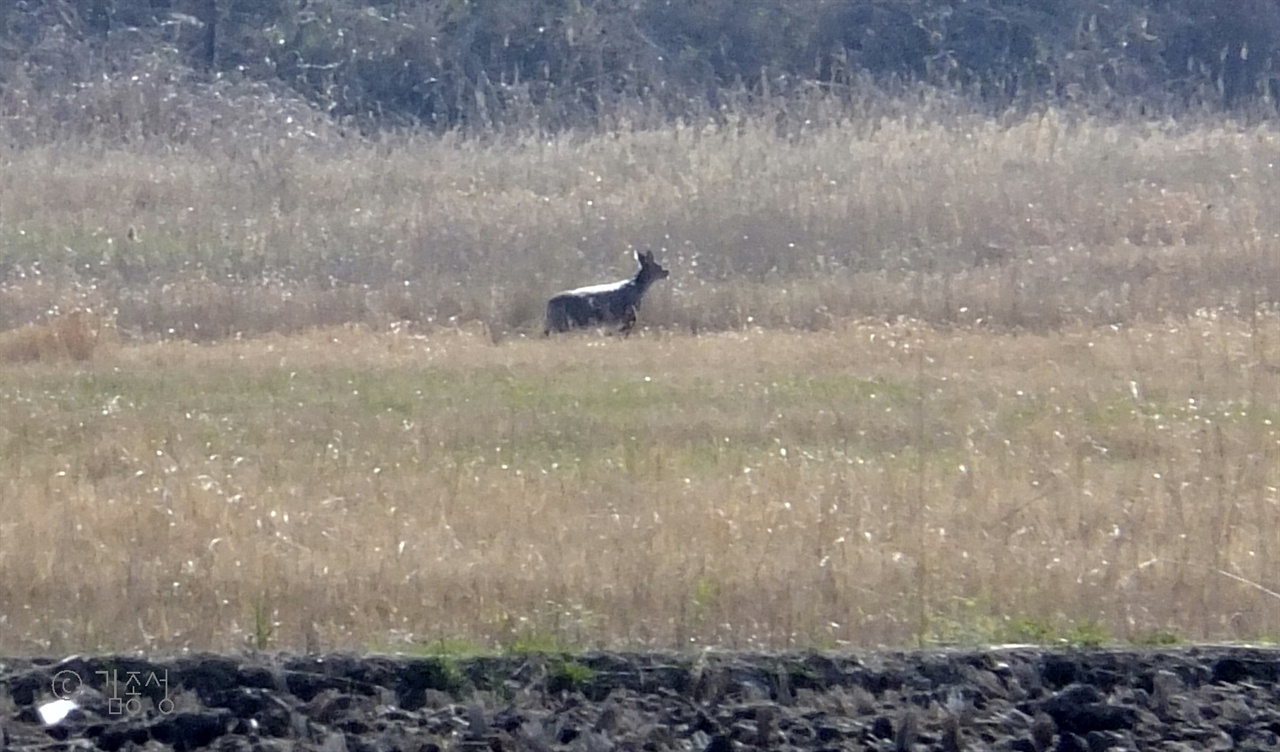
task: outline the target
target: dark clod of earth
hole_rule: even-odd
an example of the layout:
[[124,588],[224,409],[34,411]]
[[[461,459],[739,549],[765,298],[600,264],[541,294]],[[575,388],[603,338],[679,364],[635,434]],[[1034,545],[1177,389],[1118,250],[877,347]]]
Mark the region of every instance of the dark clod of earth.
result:
[[1029,648],[881,653],[541,654],[477,658],[367,656],[199,655],[153,660],[132,656],[0,660],[0,750],[226,750],[230,752],[376,752],[598,750],[986,750],[1097,752],[1104,750],[1274,750],[1280,746],[1280,649],[1205,646],[1163,650],[1045,650]]

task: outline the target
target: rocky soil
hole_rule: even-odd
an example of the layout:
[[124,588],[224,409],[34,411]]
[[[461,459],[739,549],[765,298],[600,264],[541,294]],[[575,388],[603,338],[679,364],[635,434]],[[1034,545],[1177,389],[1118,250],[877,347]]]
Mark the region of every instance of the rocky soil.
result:
[[1107,749],[1270,750],[1280,745],[1280,650],[1231,647],[1192,647],[1166,650],[1051,651],[1029,648],[891,653],[677,654],[602,654],[439,659],[377,656],[199,655],[151,660],[133,656],[73,657],[61,660],[0,659],[0,750],[190,750],[368,752],[451,750],[710,750],[973,749],[1098,751]]

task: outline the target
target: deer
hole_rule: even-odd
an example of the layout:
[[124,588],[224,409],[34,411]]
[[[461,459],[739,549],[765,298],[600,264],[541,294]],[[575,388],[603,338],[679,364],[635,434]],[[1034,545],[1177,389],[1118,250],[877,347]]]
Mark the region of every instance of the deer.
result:
[[583,287],[558,293],[551,298],[547,305],[544,337],[580,327],[621,323],[620,332],[627,338],[635,324],[638,309],[645,294],[653,283],[669,276],[669,272],[655,261],[651,250],[634,252],[639,268],[634,277],[616,282]]

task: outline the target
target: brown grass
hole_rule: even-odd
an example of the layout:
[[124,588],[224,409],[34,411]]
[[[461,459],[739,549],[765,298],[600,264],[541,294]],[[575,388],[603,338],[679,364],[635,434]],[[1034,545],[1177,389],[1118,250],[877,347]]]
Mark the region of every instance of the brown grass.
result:
[[1036,335],[863,322],[813,334],[764,330],[698,337],[651,333],[627,340],[582,336],[498,344],[477,332],[376,335],[355,327],[205,347],[174,343],[125,347],[78,372],[39,363],[0,375],[4,518],[0,523],[0,647],[35,652],[89,647],[222,648],[245,644],[298,647],[313,628],[326,648],[438,642],[507,646],[520,639],[588,646],[829,646],[1024,639],[1091,625],[1115,639],[1143,639],[1162,630],[1197,639],[1260,639],[1276,635],[1278,604],[1242,581],[1276,587],[1274,533],[1280,521],[1277,420],[1279,320],[1263,316],[1251,324],[1210,316],[1141,327],[1067,328]]
[[[787,133],[773,119],[483,141],[410,135],[368,141],[331,132],[239,133],[184,144],[145,140],[21,147],[0,159],[0,336],[0,650],[41,651],[105,647],[296,646],[316,632],[328,648],[451,639],[496,646],[536,638],[582,645],[860,645],[1097,634],[1138,641],[1164,630],[1195,639],[1268,639],[1277,635],[1277,583],[1276,409],[1280,288],[1280,140],[1273,129],[1214,120],[1174,123],[1110,122],[1054,111],[997,121],[923,103],[867,113],[795,112]],[[646,300],[639,337],[534,339],[548,293],[629,273],[629,246],[653,246],[672,273]],[[45,311],[116,310],[124,345],[102,349],[91,317],[40,321]]]
[[1280,300],[1280,195],[1271,166],[1280,162],[1280,140],[1270,126],[1246,128],[1225,120],[1173,123],[1109,122],[1054,110],[1006,122],[933,109],[926,101],[914,109],[864,114],[817,111],[810,125],[780,135],[773,121],[745,119],[734,127],[688,125],[596,135],[568,134],[483,141],[410,135],[373,142],[333,135],[215,139],[203,145],[142,143],[125,148],[64,144],[13,151],[0,164],[10,178],[0,188],[0,260],[9,270],[0,302],[0,327],[31,320],[50,304],[115,307],[124,333],[205,340],[359,322],[381,329],[401,320],[424,326],[479,321],[498,336],[538,331],[546,296],[566,287],[619,278],[630,271],[630,247],[653,246],[674,276],[655,291],[642,321],[680,331],[726,331],[753,325],[821,330],[847,318],[908,316],[941,325],[982,323],[1044,330],[1067,324],[1124,323]]

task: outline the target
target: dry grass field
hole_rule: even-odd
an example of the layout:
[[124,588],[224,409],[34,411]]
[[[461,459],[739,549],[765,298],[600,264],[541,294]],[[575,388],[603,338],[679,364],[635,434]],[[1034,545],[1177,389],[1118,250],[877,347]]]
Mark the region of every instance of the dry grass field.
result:
[[[1055,111],[998,121],[927,102],[883,103],[856,116],[817,110],[737,123],[474,140],[406,135],[370,141],[324,129],[232,134],[202,142],[63,143],[6,150],[0,161],[0,414],[0,653],[116,648],[507,646],[838,646],[1046,639],[1273,639],[1280,635],[1280,468],[1280,205],[1278,132],[1226,122],[1107,122]],[[548,293],[630,273],[630,247],[653,247],[672,276],[655,287],[631,339],[585,334],[537,338]]]
[[906,316],[944,325],[981,325],[1046,331],[1068,323],[1116,324],[1280,300],[1280,194],[1274,177],[1280,146],[1275,129],[1223,122],[1106,122],[1053,110],[1006,122],[958,111],[952,102],[867,103],[860,114],[797,110],[784,130],[772,118],[744,119],[735,126],[687,126],[473,140],[406,135],[370,141],[319,130],[212,134],[200,145],[140,139],[136,144],[64,143],[10,150],[0,160],[6,179],[0,187],[0,330],[27,324],[52,309],[110,308],[125,336],[212,340],[359,322],[381,330],[401,320],[423,325],[481,322],[494,338],[540,330],[545,296],[563,288],[630,274],[631,246],[653,247],[674,276],[655,291],[644,323],[687,332],[730,331],[751,325],[815,331],[852,318]]
[[863,322],[814,333],[756,329],[737,333],[493,342],[477,333],[378,334],[351,327],[209,346],[170,343],[120,348],[81,370],[46,364],[7,367],[0,378],[3,519],[0,523],[0,643],[8,650],[48,651],[88,646],[234,646],[243,644],[361,646],[442,640],[492,646],[536,638],[568,645],[856,645],[1028,638],[1091,626],[1118,640],[1164,633],[1209,639],[1274,637],[1280,603],[1237,579],[1274,584],[1280,516],[1276,392],[1280,322],[1271,317],[1249,326],[1205,316],[1137,328],[1066,328],[1046,334],[1009,334]]

